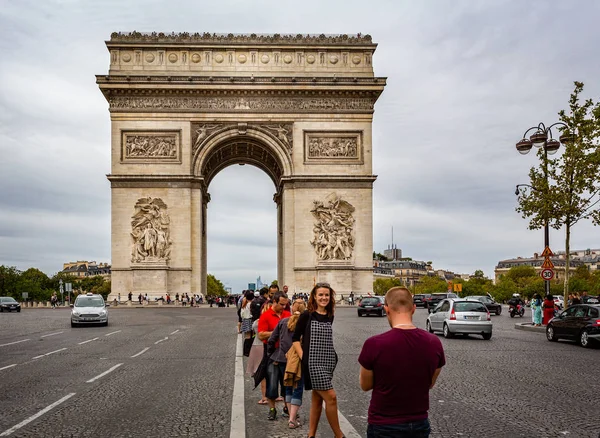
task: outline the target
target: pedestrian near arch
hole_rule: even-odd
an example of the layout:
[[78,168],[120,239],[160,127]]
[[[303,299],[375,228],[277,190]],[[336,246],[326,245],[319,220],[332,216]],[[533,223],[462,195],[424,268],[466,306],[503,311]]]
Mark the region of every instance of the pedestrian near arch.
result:
[[325,413],[330,426],[336,438],[344,437],[339,424],[337,398],[332,382],[333,375],[338,359],[333,342],[333,332],[332,325],[334,320],[335,298],[335,292],[328,283],[317,283],[310,292],[308,303],[308,311],[300,315],[293,336],[293,346],[302,362],[302,375],[304,379],[304,386],[306,390],[312,390],[312,394],[309,421],[309,437],[315,437],[319,421],[322,412],[323,402],[325,402]]
[[364,344],[358,360],[360,364],[359,383],[363,391],[372,391],[368,414],[367,438],[405,438],[428,437],[430,433],[430,426],[428,418],[429,402],[429,391],[435,384],[445,362],[444,350],[440,341],[436,336],[416,327],[412,320],[416,307],[409,289],[396,287],[389,290],[385,297],[385,309],[391,330],[367,339]]

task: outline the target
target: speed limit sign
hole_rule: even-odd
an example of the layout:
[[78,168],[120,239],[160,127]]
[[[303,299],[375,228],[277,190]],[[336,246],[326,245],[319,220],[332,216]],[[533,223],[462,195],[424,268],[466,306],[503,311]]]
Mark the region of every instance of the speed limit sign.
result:
[[554,271],[551,269],[543,269],[541,272],[541,277],[545,280],[552,280],[554,276]]

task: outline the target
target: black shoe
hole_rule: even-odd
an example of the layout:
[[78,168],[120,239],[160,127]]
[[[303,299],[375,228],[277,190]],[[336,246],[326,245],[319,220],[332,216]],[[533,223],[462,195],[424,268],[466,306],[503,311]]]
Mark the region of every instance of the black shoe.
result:
[[274,408],[270,408],[268,416],[268,420],[272,421],[277,419],[277,410]]
[[282,417],[287,418],[289,417],[289,412],[287,406],[284,406],[283,410]]

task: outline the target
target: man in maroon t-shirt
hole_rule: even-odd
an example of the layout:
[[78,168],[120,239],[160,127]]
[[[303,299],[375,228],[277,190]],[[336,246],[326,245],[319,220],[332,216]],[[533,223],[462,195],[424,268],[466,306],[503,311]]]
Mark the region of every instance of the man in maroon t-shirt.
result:
[[368,413],[367,438],[402,437],[429,437],[430,427],[428,418],[429,400],[429,390],[433,387],[440,372],[445,363],[444,351],[440,341],[436,336],[415,327],[412,318],[415,308],[411,293],[406,288],[396,287],[389,290],[385,297],[385,306],[388,320],[392,329],[382,334],[370,338],[366,340],[358,360],[361,366],[360,373],[360,387],[365,391],[373,390]]

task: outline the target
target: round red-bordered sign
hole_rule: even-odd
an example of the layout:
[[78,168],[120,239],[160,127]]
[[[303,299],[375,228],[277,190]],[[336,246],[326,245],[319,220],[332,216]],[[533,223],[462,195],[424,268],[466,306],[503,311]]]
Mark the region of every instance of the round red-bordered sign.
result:
[[552,280],[554,277],[554,271],[551,269],[543,269],[540,274],[543,279],[546,280]]

